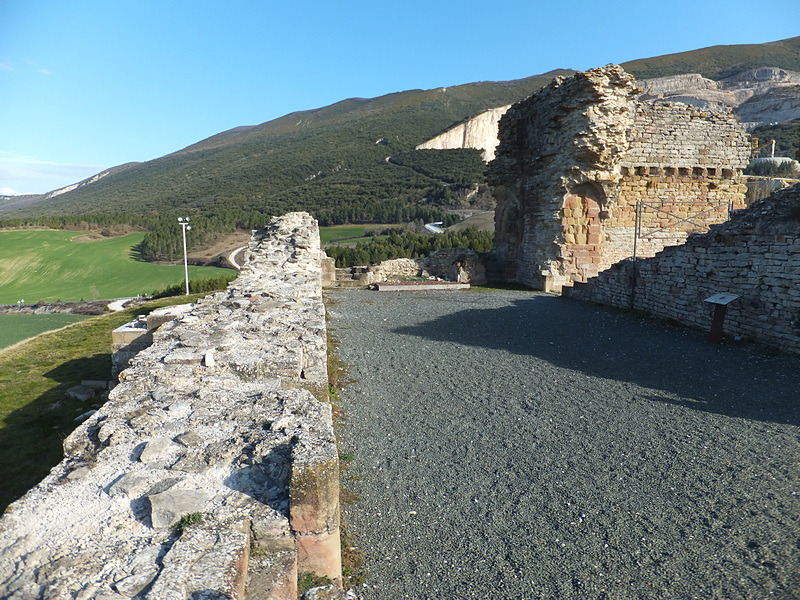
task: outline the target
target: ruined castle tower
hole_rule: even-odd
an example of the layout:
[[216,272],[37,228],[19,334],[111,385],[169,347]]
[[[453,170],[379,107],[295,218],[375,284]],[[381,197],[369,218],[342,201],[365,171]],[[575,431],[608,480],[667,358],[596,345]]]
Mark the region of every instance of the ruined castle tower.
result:
[[637,256],[651,256],[665,247],[683,243],[689,234],[706,231],[708,225],[727,220],[730,208],[743,208],[746,188],[741,174],[749,159],[749,142],[744,129],[729,112],[715,112],[678,103],[656,103],[636,100],[640,91],[633,77],[614,64],[563,78],[558,78],[533,96],[512,106],[500,121],[500,142],[487,174],[497,202],[495,221],[495,251],[504,279],[517,281],[535,288],[550,289],[588,279],[634,253],[635,243]]

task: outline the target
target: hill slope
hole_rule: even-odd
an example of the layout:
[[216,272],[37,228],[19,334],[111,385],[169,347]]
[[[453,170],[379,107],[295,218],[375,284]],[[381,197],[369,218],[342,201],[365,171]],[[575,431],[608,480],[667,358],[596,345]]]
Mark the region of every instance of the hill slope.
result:
[[800,36],[779,41],[760,44],[713,46],[696,50],[631,61],[621,64],[623,68],[638,79],[648,79],[688,73],[698,73],[709,79],[720,80],[742,72],[764,67],[774,67],[800,72]]
[[[290,210],[332,211],[356,208],[390,200],[415,203],[446,183],[449,172],[425,173],[386,161],[388,156],[412,150],[414,146],[451,125],[489,107],[512,102],[531,94],[557,75],[572,71],[555,71],[547,74],[510,82],[483,82],[433,90],[413,90],[372,99],[349,99],[321,109],[294,113],[257,126],[232,129],[156,160],[129,166],[65,193],[25,207],[0,211],[5,216],[113,213],[172,212],[180,210],[190,214],[227,209],[256,210],[274,214]],[[480,178],[483,165],[461,152],[444,171],[461,170],[465,161],[473,164],[474,178]]]
[[[40,197],[27,197],[23,202],[0,199],[0,218],[113,213],[118,221],[132,215],[188,214],[193,216],[254,211],[274,215],[290,210],[309,210],[324,222],[387,221],[420,217],[408,208],[448,203],[451,190],[482,180],[482,166],[474,151],[428,151],[448,153],[432,162],[437,168],[417,168],[419,161],[386,160],[390,156],[398,156],[448,128],[484,110],[523,99],[558,75],[569,75],[573,71],[557,70],[546,74],[509,82],[482,82],[432,90],[413,90],[370,99],[353,98],[319,109],[293,113],[260,125],[233,128],[154,161],[124,165],[75,187]],[[714,80],[759,67],[778,67],[800,72],[800,37],[765,44],[720,46],[624,63],[623,67],[641,79],[697,72]]]

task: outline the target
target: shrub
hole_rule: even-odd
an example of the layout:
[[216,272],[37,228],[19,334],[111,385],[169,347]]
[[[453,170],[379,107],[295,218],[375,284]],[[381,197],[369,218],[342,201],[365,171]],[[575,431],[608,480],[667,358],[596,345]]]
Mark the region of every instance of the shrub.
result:
[[[234,273],[233,275],[199,280],[190,280],[189,287],[191,293],[207,293],[224,290],[231,281],[237,277]],[[185,282],[167,287],[160,291],[153,292],[153,298],[160,298],[185,295]]]

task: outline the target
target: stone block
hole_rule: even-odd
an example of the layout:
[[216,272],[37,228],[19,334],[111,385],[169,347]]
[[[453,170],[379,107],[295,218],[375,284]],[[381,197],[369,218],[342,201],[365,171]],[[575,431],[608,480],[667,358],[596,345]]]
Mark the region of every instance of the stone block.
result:
[[163,492],[149,495],[151,524],[153,528],[160,529],[174,526],[184,515],[203,511],[210,497],[208,492],[195,489],[170,489]]
[[95,394],[95,390],[91,388],[84,385],[79,385],[69,388],[66,392],[68,397],[76,399],[80,401],[86,401],[92,398]]
[[298,568],[300,572],[309,572],[328,577],[335,582],[340,583],[342,575],[340,530],[336,529],[330,532],[304,535],[297,535],[295,539],[298,556]]
[[169,600],[199,598],[226,598],[232,600],[244,600],[249,554],[249,538],[242,523],[235,527],[213,523],[207,525],[201,524],[189,527],[182,532],[180,537],[169,550],[162,560],[163,565],[157,580],[147,595],[148,600]]
[[293,531],[303,534],[324,532],[339,529],[339,468],[338,461],[335,457],[324,462],[313,462],[305,464],[297,464],[293,461],[290,489],[290,521]]

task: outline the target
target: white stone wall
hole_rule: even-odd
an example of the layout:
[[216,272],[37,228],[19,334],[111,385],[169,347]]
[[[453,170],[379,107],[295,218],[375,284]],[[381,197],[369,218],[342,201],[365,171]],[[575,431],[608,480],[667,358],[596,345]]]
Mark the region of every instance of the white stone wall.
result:
[[[38,486],[10,506],[0,522],[0,597],[20,599],[131,598],[178,600],[203,597],[248,598],[295,598],[298,569],[339,578],[338,460],[327,393],[325,312],[321,297],[321,257],[317,224],[307,213],[293,213],[272,222],[250,242],[247,264],[226,291],[212,294],[155,333],[153,345],[138,354],[103,407],[79,427],[64,442],[65,457]],[[173,527],[185,514],[202,514],[201,521],[179,533]]]

